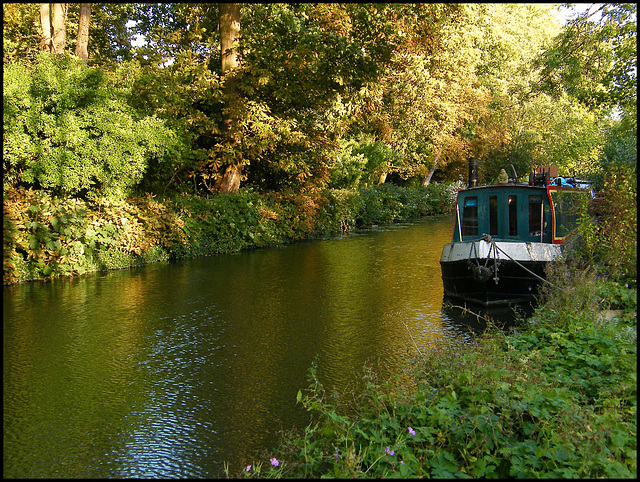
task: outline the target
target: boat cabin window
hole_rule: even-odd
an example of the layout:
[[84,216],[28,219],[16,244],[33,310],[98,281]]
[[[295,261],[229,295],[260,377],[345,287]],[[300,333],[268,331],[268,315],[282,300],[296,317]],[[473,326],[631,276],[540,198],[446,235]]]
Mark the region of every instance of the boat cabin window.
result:
[[540,236],[542,231],[543,223],[543,213],[542,196],[538,195],[529,195],[529,236]]
[[489,230],[491,231],[488,233],[492,236],[498,235],[498,203],[497,196],[489,196]]
[[510,195],[508,198],[508,205],[509,227],[509,236],[518,236],[517,227],[517,195]]
[[477,197],[468,197],[464,199],[461,228],[462,228],[462,236],[478,236],[478,212]]

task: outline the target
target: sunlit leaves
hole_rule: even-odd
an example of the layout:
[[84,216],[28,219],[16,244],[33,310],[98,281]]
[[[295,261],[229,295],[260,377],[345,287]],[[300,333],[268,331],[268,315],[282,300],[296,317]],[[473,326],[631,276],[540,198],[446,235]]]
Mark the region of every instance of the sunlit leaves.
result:
[[365,80],[374,78],[383,62],[389,58],[391,46],[387,37],[384,17],[379,11],[385,7],[350,4],[296,4],[259,4],[243,9],[242,55],[247,74],[242,76],[241,88],[254,90],[261,100],[273,100],[271,109],[274,113],[293,108],[310,108],[326,105],[336,94],[361,85]]
[[564,32],[555,39],[554,44],[537,60],[543,69],[540,88],[550,92],[559,92],[563,90],[574,96],[589,107],[612,107],[617,105],[624,109],[636,102],[637,92],[637,6],[633,4],[593,4],[569,22]]
[[[167,147],[173,143],[171,131],[167,131],[159,119],[151,117],[139,118],[126,102],[126,92],[106,85],[105,78],[101,71],[80,66],[71,56],[56,60],[52,55],[40,54],[35,66],[29,68],[16,64],[7,67],[8,75],[4,78],[5,92],[4,102],[7,107],[4,118],[4,172],[11,185],[25,183],[70,195],[76,195],[82,192],[97,191],[106,195],[123,196],[139,182],[150,158],[163,156]],[[16,82],[24,83],[27,78],[27,88],[16,86]]]
[[[213,4],[154,3],[156,4],[135,4],[135,10],[132,14],[130,19],[136,22],[132,32],[144,36],[146,43],[137,49],[139,59],[141,63],[156,66],[169,59],[176,58],[181,52],[189,51],[197,56],[201,62],[207,63],[211,57],[219,60],[218,12],[218,4]],[[219,62],[213,62],[212,68],[219,73]]]
[[3,3],[3,63],[5,64],[9,61],[21,60],[26,58],[33,59],[38,51],[39,39],[40,36],[38,31],[39,17],[39,5],[35,3]]
[[[631,4],[598,4],[572,20],[550,48],[541,54],[561,28],[554,18],[552,4],[286,4],[241,4],[240,68],[235,74],[240,99],[233,105],[223,102],[217,4],[96,4],[92,10],[88,61],[102,66],[103,74],[66,70],[62,77],[75,88],[56,89],[55,71],[44,69],[32,82],[40,97],[32,100],[17,81],[4,86],[17,94],[5,97],[4,118],[24,116],[24,129],[14,129],[8,119],[4,127],[12,132],[3,149],[9,154],[21,151],[31,162],[61,143],[54,136],[59,124],[82,139],[100,134],[96,127],[83,127],[89,118],[59,117],[73,106],[84,108],[106,103],[107,90],[95,86],[112,83],[132,93],[121,98],[142,116],[155,114],[178,136],[179,142],[167,143],[166,155],[148,158],[142,188],[164,193],[168,186],[189,189],[201,187],[193,178],[214,179],[216,170],[235,160],[243,162],[243,179],[264,190],[303,183],[322,185],[330,178],[330,170],[348,167],[350,182],[373,183],[385,168],[403,178],[428,178],[434,167],[442,168],[438,176],[458,179],[469,156],[479,157],[499,169],[513,162],[521,173],[542,159],[574,169],[580,164],[588,170],[602,140],[596,125],[602,119],[589,117],[572,99],[576,98],[590,107],[616,105],[624,116],[635,117],[636,7]],[[24,45],[36,39],[37,8],[5,4],[5,63],[35,53]],[[334,155],[349,143],[364,145],[369,142],[389,148],[397,157],[361,164],[357,155],[338,158]],[[224,117],[232,113],[237,120],[234,135],[222,137]],[[69,46],[73,43],[78,8],[70,6],[68,21]],[[130,40],[136,33],[144,36],[147,44],[134,51]],[[18,171],[5,168],[5,177],[13,182]],[[32,183],[35,169],[21,172]],[[41,141],[31,146],[28,140],[37,133]],[[555,107],[540,90],[560,103]],[[127,19],[137,23],[131,30],[126,27]],[[57,156],[57,163],[72,162]]]

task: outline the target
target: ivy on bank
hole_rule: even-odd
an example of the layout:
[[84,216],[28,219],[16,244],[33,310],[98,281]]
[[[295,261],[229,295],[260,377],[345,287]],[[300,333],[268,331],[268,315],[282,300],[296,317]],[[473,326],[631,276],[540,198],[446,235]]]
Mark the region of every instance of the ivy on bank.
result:
[[225,253],[292,242],[304,239],[335,235],[374,225],[415,220],[423,216],[441,214],[450,210],[458,184],[434,184],[424,188],[403,188],[391,185],[383,185],[366,190],[316,190],[260,194],[250,189],[241,189],[238,193],[204,198],[185,194],[169,199],[159,200],[150,195],[122,200],[94,197],[85,200],[55,197],[43,191],[9,189],[3,195],[3,283],[8,284],[23,281],[81,274],[99,270],[125,268],[149,263],[202,255]]

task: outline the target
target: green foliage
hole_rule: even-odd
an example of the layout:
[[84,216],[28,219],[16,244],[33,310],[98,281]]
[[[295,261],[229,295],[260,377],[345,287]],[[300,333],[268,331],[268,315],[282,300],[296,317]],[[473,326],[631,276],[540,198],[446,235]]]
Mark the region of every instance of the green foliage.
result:
[[451,185],[433,183],[426,187],[410,188],[403,188],[390,184],[384,184],[360,191],[361,207],[356,216],[356,223],[362,226],[368,226],[416,219],[423,216],[437,213],[448,212],[451,208]]
[[332,188],[349,188],[374,186],[380,182],[381,175],[398,170],[402,163],[402,156],[391,148],[387,143],[373,140],[369,135],[360,140],[347,140],[341,137],[338,141],[339,147],[334,154],[334,161],[327,163],[331,173],[328,185]]
[[604,305],[613,310],[621,309],[629,313],[637,312],[637,288],[630,288],[628,284],[623,284],[611,281],[604,281],[597,286],[599,287],[598,295]]
[[104,269],[116,269],[169,259],[168,248],[186,239],[180,228],[183,223],[177,214],[169,212],[165,206],[155,202],[149,197],[141,198],[129,203],[98,198],[89,202],[76,199],[55,198],[42,191],[28,191],[10,190],[5,192],[3,203],[4,213],[3,223],[4,243],[4,283],[63,276],[69,276]]
[[186,55],[195,54],[201,61],[212,62],[208,67],[212,72],[220,73],[220,62],[218,20],[218,4],[196,4],[166,3],[144,4],[130,4],[133,11],[128,18],[136,23],[132,27],[132,34],[145,36],[146,44],[137,48],[137,57],[144,66],[158,66],[168,59]]
[[155,115],[162,119],[168,129],[176,134],[177,142],[166,147],[171,150],[166,156],[151,158],[141,182],[140,190],[160,195],[170,192],[193,192],[193,186],[197,183],[194,177],[200,172],[206,171],[207,166],[215,160],[215,147],[220,141],[220,126],[222,121],[221,102],[222,91],[219,78],[208,69],[197,56],[187,51],[179,53],[172,64],[166,68],[140,67],[136,62],[132,62],[129,68],[123,67],[122,71],[129,73],[128,77],[132,84],[129,102],[140,111]]
[[3,143],[5,188],[12,186],[31,186],[67,195],[75,195],[93,192],[106,196],[120,197],[130,192],[141,179],[149,159],[163,157],[174,140],[172,132],[166,129],[161,121],[154,117],[139,117],[126,103],[126,91],[107,85],[103,71],[82,66],[70,56],[57,57],[41,53],[35,66],[29,67],[16,63],[5,66],[3,106],[4,136]]
[[39,34],[38,30],[39,22],[39,4],[33,3],[3,3],[3,65],[15,60],[33,59],[36,57],[39,47]]
[[246,75],[242,76],[241,87],[245,92],[250,92],[263,101],[269,101],[270,110],[276,116],[299,109],[317,108],[322,105],[327,106],[337,93],[347,93],[349,88],[357,88],[365,82],[375,79],[382,66],[390,57],[394,42],[393,7],[383,4],[336,4],[332,5],[290,4],[255,4],[243,9],[242,27],[243,31],[242,49]]
[[[150,43],[139,51],[147,58],[139,61],[145,66],[144,74],[136,83],[136,89],[141,95],[133,100],[139,106],[159,115],[176,128],[192,147],[191,162],[184,162],[168,175],[169,170],[153,168],[144,181],[157,192],[172,179],[183,192],[190,182],[198,188],[213,189],[217,175],[230,163],[241,162],[243,175],[252,186],[262,190],[298,189],[305,186],[322,187],[328,178],[327,163],[335,129],[324,113],[338,94],[347,95],[364,82],[374,79],[389,56],[394,42],[393,20],[384,13],[394,9],[384,5],[350,5],[260,4],[242,5],[240,48],[243,62],[234,76],[240,96],[226,114],[239,120],[232,133],[222,137],[222,112],[224,105],[218,80],[220,65],[217,5],[158,5],[137,5],[135,31],[146,36]],[[157,67],[166,57],[175,59],[173,64],[162,69]],[[189,73],[198,71],[199,75],[189,78]]]
[[512,176],[512,172],[509,166],[513,164],[518,175],[526,181],[526,175],[537,167],[552,165],[557,166],[561,175],[567,177],[571,176],[593,178],[599,170],[598,163],[604,141],[601,119],[569,97],[565,96],[555,99],[548,95],[540,94],[528,102],[521,112],[521,123],[517,133],[513,135],[510,141],[489,151],[480,174],[485,181],[494,180],[503,168]]
[[96,268],[93,258],[94,251],[101,245],[114,246],[118,243],[117,234],[112,225],[102,226],[94,231],[89,226],[88,212],[83,202],[75,200],[61,200],[53,198],[43,191],[22,193],[8,190],[5,194],[4,205],[5,217],[4,221],[5,243],[4,262],[4,282],[9,282],[63,275],[81,274]]
[[3,202],[3,271],[5,284],[28,280],[86,273],[91,271],[139,266],[147,263],[203,255],[226,253],[319,237],[337,235],[376,224],[414,220],[421,216],[438,214],[450,210],[452,186],[435,184],[426,189],[412,189],[390,186],[368,190],[321,190],[287,191],[262,195],[250,189],[242,188],[237,193],[206,198],[184,194],[158,200],[149,195],[124,200],[93,197],[87,200],[54,197],[43,191],[6,190]]
[[637,55],[637,5],[632,3],[625,4],[593,4],[568,22],[566,29],[555,39],[553,44],[537,59],[537,64],[543,68],[539,85],[539,89],[556,94],[565,91],[591,108],[606,107],[610,108],[617,106],[624,111],[634,110],[637,97],[637,75],[636,71]]
[[175,246],[171,251],[179,257],[194,255],[203,255],[238,251],[248,247],[262,246],[272,243],[260,224],[262,217],[260,209],[261,203],[259,196],[250,190],[241,190],[236,194],[217,196],[206,199],[184,196],[176,199],[176,207],[183,213],[184,225],[183,229],[185,233],[187,241],[184,246]]
[[626,115],[618,120],[609,120],[603,127],[605,134],[605,143],[598,162],[598,168],[593,177],[596,190],[603,190],[606,180],[622,175],[622,179],[617,181],[625,184],[625,188],[637,192],[636,182],[637,178],[637,117],[633,115]]
[[356,228],[356,218],[360,209],[361,203],[358,191],[353,189],[330,189],[327,193],[324,214],[321,221],[322,231],[325,235],[333,235],[350,232]]
[[366,183],[373,185],[377,183],[381,175],[385,173],[397,171],[402,164],[403,159],[401,155],[392,148],[389,144],[379,141],[364,140],[359,143],[354,152],[358,154],[362,154],[366,159],[365,171],[363,175]]
[[[4,89],[5,179],[12,185],[29,185],[84,195],[88,189],[118,195],[137,189],[158,194],[213,191],[218,174],[232,161],[242,162],[242,181],[261,191],[330,187],[345,188],[374,184],[385,172],[415,183],[428,179],[437,167],[437,178],[453,180],[465,174],[467,157],[478,157],[498,171],[512,163],[520,175],[536,164],[556,164],[568,175],[601,172],[595,162],[602,153],[601,111],[586,112],[575,104],[594,94],[618,106],[625,119],[635,118],[635,41],[634,4],[597,6],[603,17],[583,15],[571,22],[548,50],[542,51],[561,27],[552,18],[552,6],[505,4],[241,4],[241,66],[234,75],[240,97],[234,108],[224,113],[240,120],[232,136],[222,136],[223,109],[217,4],[93,4],[90,24],[89,66],[99,65],[104,78],[92,71],[52,65],[38,58],[38,5],[5,4],[4,8]],[[634,136],[617,137],[606,144],[606,159],[632,156]],[[73,51],[78,20],[78,5],[69,4],[67,20],[67,51]],[[135,49],[130,46],[134,35],[144,35],[148,43]],[[35,82],[21,82],[33,69]],[[28,69],[13,64],[29,61]]]
[[[403,200],[409,201],[406,206],[402,202],[401,197],[406,190],[390,184],[383,184],[370,189],[362,190],[360,194],[362,201],[361,209],[357,217],[357,221],[362,225],[368,225],[387,224],[395,222],[402,219],[404,213],[409,212],[413,213],[415,217],[421,207],[427,207],[426,201],[428,198],[427,190],[423,190],[422,206],[419,206],[416,197],[410,200],[406,198]],[[411,219],[411,214],[406,218]]]
[[349,141],[339,140],[340,148],[336,151],[335,160],[331,168],[331,172],[329,186],[333,188],[350,188],[358,185],[368,161],[364,154],[355,152],[359,144],[355,141]]
[[[394,7],[383,4],[327,4],[323,5],[301,4],[256,4],[242,8],[242,36],[241,40],[242,66],[235,76],[244,100],[244,117],[248,120],[242,124],[241,144],[248,180],[259,189],[298,189],[302,187],[323,187],[329,177],[327,171],[335,162],[335,139],[339,133],[339,123],[326,113],[339,96],[349,99],[364,83],[376,81],[395,44]],[[336,174],[336,188],[355,181],[352,163],[356,160],[349,158],[345,167],[338,161],[338,169],[346,168],[346,173]]]
[[[89,28],[88,62],[90,66],[103,66],[107,68],[112,68],[122,61],[127,61],[132,59],[134,52],[132,44],[132,36],[127,24],[132,19],[136,4],[128,3],[106,3],[104,4],[92,4]],[[68,40],[68,47],[69,52],[75,52],[75,46],[78,20],[79,16],[79,4],[68,4],[68,32],[73,33]]]
[[[126,25],[134,9],[134,4],[126,3],[111,3],[109,4],[92,4],[89,26],[89,65],[107,67],[118,61],[130,59],[132,54],[131,37]],[[13,62],[31,63],[35,62],[40,50],[39,49],[41,22],[38,3],[3,3],[3,65]],[[66,9],[67,14],[65,24],[65,50],[71,54],[75,53],[77,39],[80,4],[67,4]]]
[[[637,273],[637,204],[636,175],[623,167],[609,169],[605,185],[598,198],[593,200],[589,210],[586,205],[581,208],[579,225],[571,240],[572,251],[567,254],[582,267],[596,265],[600,274],[608,278],[635,286]],[[593,219],[592,210],[597,217]]]

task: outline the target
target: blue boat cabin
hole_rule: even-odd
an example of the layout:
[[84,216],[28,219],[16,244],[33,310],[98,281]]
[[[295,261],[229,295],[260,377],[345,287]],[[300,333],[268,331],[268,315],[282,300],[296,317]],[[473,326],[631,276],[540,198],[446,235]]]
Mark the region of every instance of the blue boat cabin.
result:
[[570,231],[576,227],[577,215],[577,197],[573,194],[585,194],[582,190],[557,186],[539,186],[508,184],[476,187],[460,190],[458,196],[453,237],[452,242],[470,241],[482,238],[483,234],[489,234],[494,240],[563,244],[565,238]]

